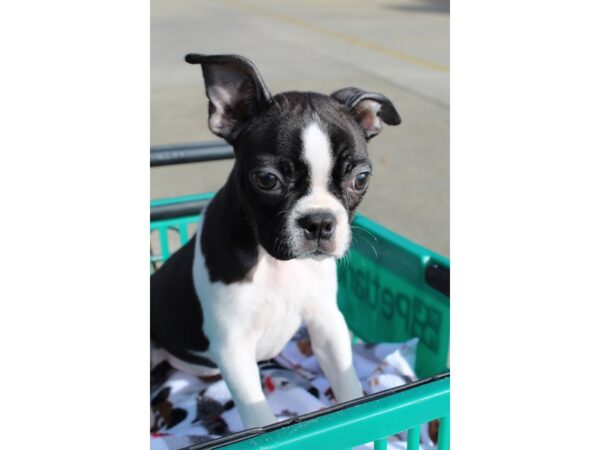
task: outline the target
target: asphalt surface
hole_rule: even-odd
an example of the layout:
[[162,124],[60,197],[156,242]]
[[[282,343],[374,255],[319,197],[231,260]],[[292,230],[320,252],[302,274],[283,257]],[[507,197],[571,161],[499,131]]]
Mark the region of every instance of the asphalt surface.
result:
[[[388,228],[449,257],[449,5],[447,0],[357,1],[323,1],[151,0],[151,141],[153,145],[218,139],[207,129],[207,105],[200,68],[183,62],[184,54],[191,52],[211,54],[236,53],[248,57],[256,64],[272,93],[290,90],[306,90],[328,93],[348,85],[382,93],[391,99],[403,119],[399,127],[386,127],[369,145],[374,172],[368,193],[359,210]],[[151,196],[156,198],[216,190],[224,183],[232,163],[228,161],[159,168],[151,170]]]

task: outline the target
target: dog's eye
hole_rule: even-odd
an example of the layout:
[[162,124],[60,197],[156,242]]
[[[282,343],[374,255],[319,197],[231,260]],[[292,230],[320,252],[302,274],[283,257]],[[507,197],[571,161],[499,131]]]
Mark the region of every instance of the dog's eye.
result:
[[353,183],[353,188],[357,191],[362,191],[366,188],[368,184],[369,172],[364,172],[360,173],[354,178]]
[[255,181],[258,187],[264,190],[270,191],[275,189],[280,183],[278,177],[272,173],[259,171],[261,172],[255,172],[254,177]]

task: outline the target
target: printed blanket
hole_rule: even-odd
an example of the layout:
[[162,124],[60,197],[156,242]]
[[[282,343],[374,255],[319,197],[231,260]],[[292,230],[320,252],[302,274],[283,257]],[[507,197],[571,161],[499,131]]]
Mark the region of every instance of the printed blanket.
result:
[[[242,430],[243,426],[225,383],[220,377],[202,378],[191,376],[173,369],[164,361],[151,370],[151,450],[176,450],[224,436]],[[303,327],[277,357],[259,364],[262,382],[268,403],[278,419],[283,420],[319,410],[335,404],[334,395],[313,354],[308,334]],[[414,369],[418,340],[414,338],[403,343],[353,344],[354,364],[366,394],[376,393],[389,388],[403,385],[416,380]],[[434,450],[436,437],[435,422],[421,427],[421,450]],[[401,433],[388,439],[388,448],[406,449],[406,433]],[[373,444],[366,444],[357,448],[364,449],[373,448]]]

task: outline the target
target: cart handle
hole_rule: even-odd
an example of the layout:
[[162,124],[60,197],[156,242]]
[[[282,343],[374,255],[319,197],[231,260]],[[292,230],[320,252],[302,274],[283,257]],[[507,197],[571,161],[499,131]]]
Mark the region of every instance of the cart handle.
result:
[[210,199],[203,199],[201,200],[193,200],[169,204],[152,206],[150,214],[151,216],[151,221],[165,220],[201,214],[209,203]]
[[152,167],[190,163],[230,159],[234,157],[233,149],[230,145],[223,141],[211,141],[209,142],[199,142],[183,144],[177,144],[159,145],[151,146],[150,157],[150,166]]

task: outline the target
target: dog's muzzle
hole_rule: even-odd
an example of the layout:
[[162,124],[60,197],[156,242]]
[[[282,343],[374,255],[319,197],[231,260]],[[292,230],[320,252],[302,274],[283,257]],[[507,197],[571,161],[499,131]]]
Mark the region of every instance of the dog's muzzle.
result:
[[325,211],[319,211],[307,214],[297,220],[298,224],[303,231],[305,239],[311,241],[325,241],[330,239],[334,234],[336,223],[336,219],[332,213]]
[[335,241],[336,219],[332,213],[326,210],[318,210],[309,212],[297,219],[297,225],[301,230],[303,234],[303,245],[305,252],[309,255],[315,255],[315,256],[332,254],[335,249]]

